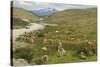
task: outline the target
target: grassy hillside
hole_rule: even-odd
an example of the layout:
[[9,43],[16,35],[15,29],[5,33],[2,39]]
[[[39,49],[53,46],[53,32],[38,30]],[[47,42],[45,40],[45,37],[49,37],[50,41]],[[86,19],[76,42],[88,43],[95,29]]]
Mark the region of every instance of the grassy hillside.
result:
[[[96,25],[97,21],[95,20],[97,20],[96,13],[96,11],[97,13],[96,8],[92,8],[94,9],[75,9],[67,10],[60,12],[56,13],[53,15],[46,18],[45,19],[46,21],[44,22],[49,23],[59,24],[59,26],[49,29],[52,30],[56,30],[64,32],[69,32],[71,33],[67,36],[69,36],[76,38],[80,38],[91,39],[95,39],[96,37]],[[62,34],[66,36],[66,34],[65,35],[64,33]]]
[[18,28],[16,29],[21,28],[25,28],[29,23],[23,21],[22,19],[27,19],[31,22],[34,22],[38,20],[40,18],[36,16],[30,12],[27,11],[21,8],[12,7],[13,11],[12,15],[14,16],[12,16],[13,22],[13,28]]
[[13,18],[12,23],[13,21],[13,27],[11,28],[15,29],[26,28],[27,28],[27,27],[29,24],[29,22],[23,21],[23,20],[19,18],[13,17],[12,20]]
[[[49,64],[60,63],[79,62],[92,61],[96,61],[97,59],[96,55],[97,53],[97,46],[96,42],[97,36],[97,32],[96,28],[97,22],[97,9],[95,8],[91,9],[75,9],[67,10],[59,12],[56,13],[50,16],[43,18],[45,19],[41,22],[52,24],[59,24],[56,26],[48,26],[43,30],[34,31],[27,33],[24,34],[17,38],[16,42],[13,44],[17,46],[14,46],[15,50],[14,48],[13,54],[14,58],[19,59],[17,58],[22,58],[28,61],[28,63],[33,64]],[[62,46],[65,50],[66,51],[64,56],[59,56],[58,48],[59,42],[63,45]],[[48,60],[46,61],[42,61],[41,58],[43,55],[47,55],[48,56]],[[45,47],[47,48],[47,51],[43,51],[42,48]],[[94,44],[92,45],[88,44],[88,42],[90,42]],[[82,52],[84,53],[85,58],[81,56],[83,55]],[[45,38],[47,41],[48,42],[44,42]],[[24,44],[23,45],[23,46],[20,45]]]
[[27,11],[21,8],[19,8],[13,7],[13,16],[16,17],[24,19],[22,18],[27,19],[28,19],[33,22],[39,19],[39,18],[40,17],[36,16],[30,12]]

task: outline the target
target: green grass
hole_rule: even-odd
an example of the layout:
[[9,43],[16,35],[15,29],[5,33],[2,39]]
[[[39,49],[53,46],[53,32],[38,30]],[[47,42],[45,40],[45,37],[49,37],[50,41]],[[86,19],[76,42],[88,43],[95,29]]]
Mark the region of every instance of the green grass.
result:
[[[48,17],[45,17],[43,22],[46,23],[54,24],[58,24],[57,26],[51,27],[53,26],[47,27],[43,30],[35,31],[27,33],[22,35],[24,38],[21,39],[21,37],[17,38],[17,41],[22,42],[28,43],[30,47],[31,46],[34,45],[31,42],[31,38],[35,39],[34,40],[34,44],[35,46],[30,48],[28,47],[26,48],[31,50],[30,51],[29,53],[28,50],[26,50],[24,51],[27,52],[24,54],[22,53],[24,49],[23,49],[17,53],[15,51],[14,54],[17,55],[13,57],[18,58],[23,58],[30,62],[32,65],[33,63],[35,64],[39,63],[44,64],[49,64],[66,63],[79,62],[92,61],[96,61],[97,59],[97,52],[95,47],[97,47],[98,46],[92,47],[88,45],[83,43],[85,39],[86,40],[96,40],[97,38],[97,32],[96,27],[97,25],[96,8],[92,8],[94,9],[81,9],[81,10],[79,9],[67,10],[55,13],[55,14]],[[59,55],[57,51],[58,42],[61,42],[63,46],[63,47],[66,51],[66,55],[61,57],[59,57]],[[93,55],[88,55],[86,59],[84,59],[84,60],[80,58],[78,52],[82,50],[85,50],[88,54],[88,51],[93,51]],[[44,55],[45,54],[47,54],[49,58],[47,62],[45,63],[43,63],[39,60],[42,58],[40,57]],[[54,41],[53,44],[53,46],[51,42],[47,43],[49,44],[44,44],[43,41],[45,39],[52,39]],[[44,46],[48,48],[48,50],[47,52],[43,52],[41,49],[43,46],[44,48]],[[27,56],[27,57],[32,56],[31,57],[31,59],[29,59],[29,60],[24,57],[26,57]],[[58,31],[60,32],[55,32]],[[28,56],[27,55],[28,54],[29,55],[29,56]],[[26,56],[24,55],[27,54],[26,55]]]
[[[79,45],[74,46],[76,45],[75,44],[71,45],[72,44],[63,45],[63,46],[66,51],[66,52],[65,56],[60,57],[58,53],[56,47],[57,49],[57,45],[56,44],[52,47],[53,46],[49,45],[48,50],[47,52],[42,51],[41,48],[45,46],[41,44],[41,45],[38,44],[33,48],[30,43],[28,46],[26,42],[26,47],[25,45],[24,47],[25,43],[23,43],[19,42],[19,43],[16,44],[20,46],[18,47],[17,45],[16,52],[15,50],[13,56],[14,54],[14,58],[19,59],[17,58],[22,58],[26,60],[31,64],[34,64],[32,63],[36,64],[41,61],[37,60],[42,58],[41,57],[45,54],[47,54],[49,58],[47,62],[45,64],[50,64],[65,63],[80,62],[81,62],[96,61],[97,59],[96,58],[96,54],[95,54],[91,56],[87,56],[87,59],[83,60],[84,59],[80,59],[80,58],[77,54],[78,48],[79,50]],[[44,63],[41,62],[41,64],[44,64]],[[23,47],[21,46],[22,44],[23,46]]]
[[66,56],[60,57],[56,55],[50,56],[51,57],[48,62],[50,64],[54,63],[52,64],[56,64],[60,63],[58,64],[63,63],[72,63],[75,62],[73,63],[80,62],[85,62],[92,61],[96,61],[95,56],[96,58],[96,55],[89,57],[85,60],[80,59],[79,57],[75,57],[75,55],[73,58],[74,51],[67,51]]
[[[95,36],[96,32],[96,17],[97,19],[96,14],[96,9],[94,8],[95,9],[90,9],[76,10],[66,10],[62,12],[55,13],[54,15],[50,16],[44,20],[46,20],[46,23],[55,23],[60,24],[58,26],[53,28],[48,29],[46,30],[50,30],[51,33],[51,30],[57,31],[56,30],[60,31],[60,32],[62,35],[64,30],[64,32],[69,31],[70,31],[70,35],[67,36],[72,36],[76,38],[76,37],[87,38],[93,39],[94,36],[96,39],[96,34]],[[84,36],[85,34],[86,36],[87,37]]]

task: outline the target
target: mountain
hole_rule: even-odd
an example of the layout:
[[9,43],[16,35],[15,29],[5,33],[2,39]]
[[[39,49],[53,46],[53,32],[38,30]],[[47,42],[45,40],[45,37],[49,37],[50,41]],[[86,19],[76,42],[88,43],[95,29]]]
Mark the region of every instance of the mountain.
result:
[[36,9],[32,11],[32,13],[37,15],[40,16],[48,16],[56,12],[56,9],[54,8],[39,8],[41,9]]

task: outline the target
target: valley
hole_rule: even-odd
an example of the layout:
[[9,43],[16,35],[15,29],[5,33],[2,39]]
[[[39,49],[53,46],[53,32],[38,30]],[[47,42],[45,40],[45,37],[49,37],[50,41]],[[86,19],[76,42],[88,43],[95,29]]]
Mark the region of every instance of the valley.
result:
[[[18,24],[17,21],[16,21],[12,23],[16,23],[12,26],[14,26],[12,30],[13,32],[13,37],[12,37],[14,41],[13,44],[13,56],[11,59],[13,60],[13,64],[18,66],[21,64],[15,63],[17,62],[22,63],[22,65],[25,65],[27,62],[27,65],[34,65],[51,64],[68,63],[79,62],[83,62],[96,61],[97,59],[97,8],[78,9],[71,9],[60,11],[48,16],[45,16],[41,17],[34,14],[35,13],[28,12],[20,8],[15,8],[13,12],[14,12],[13,17],[16,17],[20,19],[21,24]],[[22,19],[26,19],[30,21],[29,22],[24,20],[24,22],[23,23]],[[23,63],[21,61],[18,61],[18,59],[24,60]],[[41,19],[42,17],[42,21]],[[15,20],[14,18],[13,20]],[[19,26],[21,27],[18,27]]]

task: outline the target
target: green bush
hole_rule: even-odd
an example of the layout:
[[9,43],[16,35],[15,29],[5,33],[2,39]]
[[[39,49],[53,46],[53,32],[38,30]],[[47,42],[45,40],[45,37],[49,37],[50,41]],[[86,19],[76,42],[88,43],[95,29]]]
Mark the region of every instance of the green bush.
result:
[[29,63],[33,57],[33,51],[34,53],[33,48],[33,47],[29,44],[22,42],[23,43],[19,42],[21,43],[17,42],[16,41],[16,46],[14,46],[15,50],[14,48],[13,53],[14,58],[19,59],[17,58],[21,58],[27,60]]
[[34,59],[33,58],[32,63],[34,63],[38,65],[44,64],[44,63],[40,57]]
[[86,56],[91,56],[97,53],[97,51],[96,46],[91,46],[87,44],[81,44],[78,50],[77,51],[77,55],[81,54],[80,53],[80,52],[84,52]]
[[13,20],[13,29],[26,28],[27,28],[27,27],[29,24],[29,22],[23,21],[19,18],[12,17],[14,18],[12,18]]
[[35,31],[35,35],[38,37],[44,37],[44,32],[41,30],[37,30],[39,31]]

